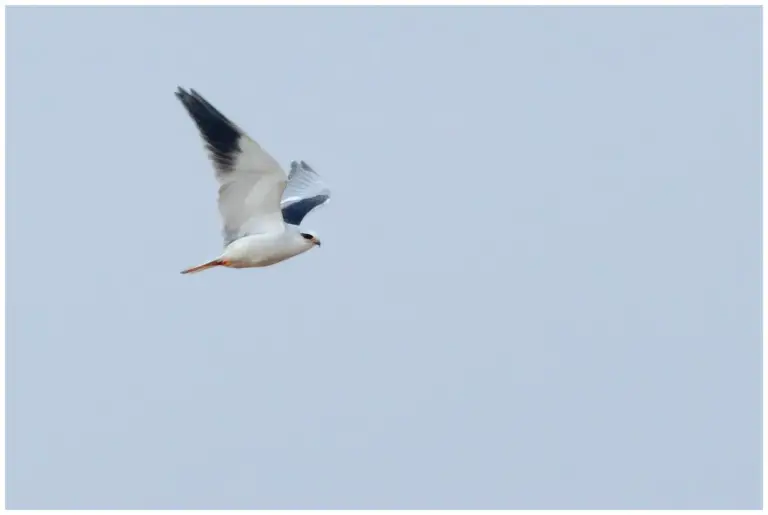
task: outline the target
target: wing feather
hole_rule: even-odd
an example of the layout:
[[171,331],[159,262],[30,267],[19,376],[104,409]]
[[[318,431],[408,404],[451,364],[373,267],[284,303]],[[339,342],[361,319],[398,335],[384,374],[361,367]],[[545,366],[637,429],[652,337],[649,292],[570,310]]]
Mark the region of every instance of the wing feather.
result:
[[265,151],[262,147],[194,90],[189,91],[179,88],[176,94],[197,126],[214,167],[219,185],[218,205],[222,217],[225,245],[248,234],[278,232],[285,229],[280,202],[287,183],[287,175],[274,158]]
[[298,162],[292,161],[287,185],[281,202],[283,218],[285,223],[298,226],[310,211],[327,203],[330,198],[330,191],[316,171],[303,161]]

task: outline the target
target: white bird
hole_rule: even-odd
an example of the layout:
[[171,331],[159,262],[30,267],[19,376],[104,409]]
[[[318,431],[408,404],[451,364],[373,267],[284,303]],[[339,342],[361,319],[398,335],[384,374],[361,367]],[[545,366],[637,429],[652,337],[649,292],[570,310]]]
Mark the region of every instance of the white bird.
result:
[[194,90],[177,89],[176,94],[197,126],[214,167],[219,185],[218,205],[223,221],[224,251],[220,256],[203,264],[183,270],[182,274],[198,272],[217,266],[237,268],[265,267],[293,257],[321,244],[316,235],[299,229],[301,221],[313,209],[330,201],[330,192],[313,169],[303,161],[291,163],[290,175],[286,174],[277,162],[255,141],[222,114]]

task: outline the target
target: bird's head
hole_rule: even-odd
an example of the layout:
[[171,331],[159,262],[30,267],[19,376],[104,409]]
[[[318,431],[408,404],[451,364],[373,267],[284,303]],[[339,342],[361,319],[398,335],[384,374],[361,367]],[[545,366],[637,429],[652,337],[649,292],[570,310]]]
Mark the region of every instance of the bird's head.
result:
[[317,236],[311,233],[307,232],[301,232],[301,236],[306,240],[317,246],[321,246],[321,243]]

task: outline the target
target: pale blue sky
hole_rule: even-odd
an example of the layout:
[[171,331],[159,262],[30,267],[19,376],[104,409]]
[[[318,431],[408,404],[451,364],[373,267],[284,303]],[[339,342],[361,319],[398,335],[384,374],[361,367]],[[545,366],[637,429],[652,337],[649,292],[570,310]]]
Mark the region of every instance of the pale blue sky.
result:
[[[761,13],[759,8],[12,8],[7,13],[7,500],[11,508],[757,508],[761,506],[761,329],[760,316],[761,88]],[[216,256],[221,247],[213,176],[194,126],[173,94],[178,85],[195,88],[287,165],[292,158],[308,160],[333,186],[334,201],[305,220],[305,228],[318,232],[324,246],[267,270],[215,270],[184,277],[178,271]]]

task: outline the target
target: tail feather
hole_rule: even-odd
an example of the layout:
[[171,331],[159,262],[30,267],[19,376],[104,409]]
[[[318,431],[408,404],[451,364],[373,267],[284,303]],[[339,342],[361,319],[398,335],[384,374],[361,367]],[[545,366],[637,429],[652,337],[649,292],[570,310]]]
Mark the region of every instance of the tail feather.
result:
[[182,271],[181,274],[197,273],[217,266],[221,266],[225,263],[220,259],[216,259],[209,262],[193,267],[187,269]]

